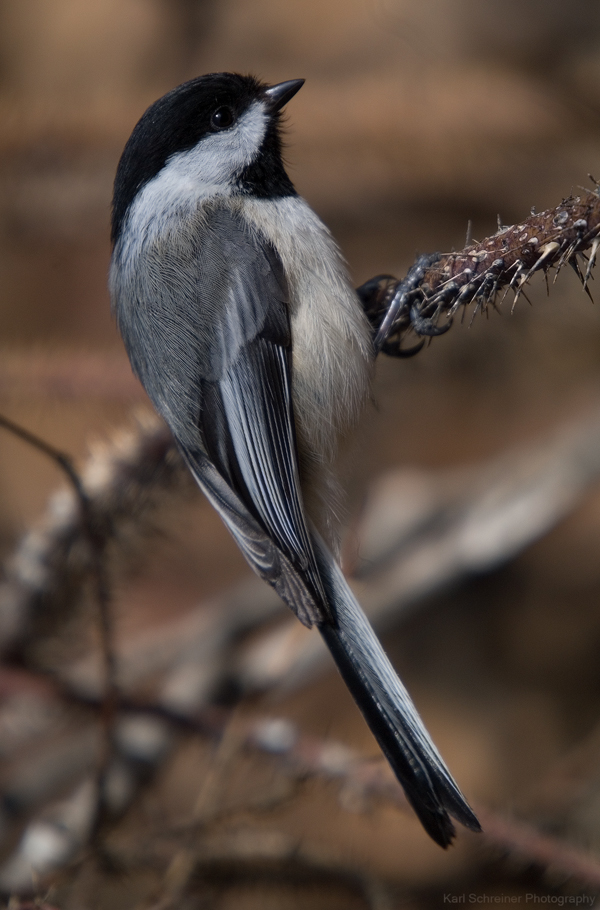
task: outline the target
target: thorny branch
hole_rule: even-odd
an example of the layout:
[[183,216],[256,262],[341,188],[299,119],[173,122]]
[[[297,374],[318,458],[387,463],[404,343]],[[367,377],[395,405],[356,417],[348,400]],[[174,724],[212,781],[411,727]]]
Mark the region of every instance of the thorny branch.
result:
[[[586,292],[600,244],[600,196],[598,187],[594,190],[584,190],[581,196],[570,196],[554,208],[538,214],[534,213],[520,224],[509,226],[499,224],[497,233],[458,252],[429,254],[419,257],[401,282],[389,276],[378,276],[357,289],[375,331],[375,349],[392,356],[411,356],[421,349],[426,338],[445,333],[451,326],[453,317],[461,307],[475,304],[475,313],[496,306],[498,295],[504,289],[503,299],[509,291],[513,291],[513,308],[535,272],[543,271],[546,277],[552,268],[558,273],[568,263],[579,277]],[[401,345],[410,334],[422,338],[417,345],[407,349]]]

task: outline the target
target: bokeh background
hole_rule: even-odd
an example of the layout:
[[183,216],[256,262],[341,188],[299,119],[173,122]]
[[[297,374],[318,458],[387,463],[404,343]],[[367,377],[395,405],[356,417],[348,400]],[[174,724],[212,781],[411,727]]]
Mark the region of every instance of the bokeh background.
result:
[[[498,214],[506,225],[553,205],[600,173],[600,6],[591,0],[288,0],[1,0],[0,22],[0,410],[76,458],[83,458],[92,440],[106,437],[146,403],[128,365],[110,313],[106,284],[111,186],[119,155],[131,130],[146,106],[176,84],[203,72],[230,70],[254,73],[270,83],[303,76],[307,83],[288,108],[286,133],[288,169],[297,188],[333,230],[357,284],[378,273],[404,274],[417,253],[463,247],[469,219],[475,239],[495,232]],[[469,799],[527,819],[530,794],[543,777],[591,736],[600,716],[600,491],[592,487],[573,514],[511,562],[432,598],[386,637],[386,644]],[[371,481],[397,466],[436,471],[477,464],[594,411],[600,394],[600,314],[565,269],[547,297],[543,279],[535,280],[511,316],[509,299],[487,318],[466,319],[409,361],[380,361],[373,396],[347,475],[349,527],[355,523]],[[580,887],[491,855],[464,838],[446,855],[431,845],[411,818],[390,808],[353,813],[317,788],[274,823],[304,843],[332,843],[344,858],[389,883],[385,906],[440,906],[444,893],[552,894]],[[120,635],[161,626],[247,574],[245,563],[200,495],[178,516],[172,513],[116,596]],[[54,465],[4,432],[0,437],[0,542],[6,555],[44,509],[48,494],[62,482]],[[307,895],[296,881],[221,881],[189,907],[362,907],[364,899],[327,880]],[[277,703],[309,732],[347,742],[373,755],[376,749],[333,670],[306,692]],[[600,843],[600,787],[589,772],[579,798],[553,819],[554,828],[587,851]],[[86,905],[134,906],[145,899],[142,883],[135,897],[107,874]],[[350,541],[348,563],[359,558]]]

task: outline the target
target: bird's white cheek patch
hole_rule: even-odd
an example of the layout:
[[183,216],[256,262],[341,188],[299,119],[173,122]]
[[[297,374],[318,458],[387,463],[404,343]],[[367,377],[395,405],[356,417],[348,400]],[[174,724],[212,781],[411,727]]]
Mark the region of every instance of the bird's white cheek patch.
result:
[[192,149],[173,155],[166,163],[160,173],[143,188],[132,205],[129,215],[131,228],[135,236],[149,239],[166,228],[172,217],[180,217],[182,212],[195,210],[199,203],[213,197],[230,195],[240,172],[254,160],[263,142],[267,126],[268,116],[263,102],[254,102],[232,128],[206,136]]

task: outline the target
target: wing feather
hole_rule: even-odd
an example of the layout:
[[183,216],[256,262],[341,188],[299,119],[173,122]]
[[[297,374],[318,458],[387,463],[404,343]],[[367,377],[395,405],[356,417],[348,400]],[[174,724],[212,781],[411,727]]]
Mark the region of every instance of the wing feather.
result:
[[[303,511],[297,465],[288,349],[266,338],[263,334],[246,344],[218,384],[231,444],[242,483],[237,482],[237,491],[272,539],[309,585],[319,610],[312,616],[313,621],[321,621],[329,616],[329,609],[316,563]],[[209,449],[209,453],[214,460],[218,455]]]

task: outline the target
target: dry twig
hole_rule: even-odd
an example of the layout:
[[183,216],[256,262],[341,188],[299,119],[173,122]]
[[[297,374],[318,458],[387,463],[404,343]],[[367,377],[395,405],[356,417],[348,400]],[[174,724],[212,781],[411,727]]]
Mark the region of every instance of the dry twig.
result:
[[191,482],[175,451],[171,435],[157,418],[144,416],[139,419],[138,430],[122,431],[108,444],[98,448],[82,471],[77,492],[62,490],[53,495],[44,518],[24,537],[6,568],[6,579],[0,590],[2,607],[0,629],[0,651],[16,653],[49,628],[56,629],[73,611],[82,600],[94,557],[82,536],[80,509],[81,496],[85,501],[94,542],[93,553],[104,553],[110,542],[116,540],[124,547],[127,530],[133,526],[138,534],[144,534],[148,515],[166,492]]

